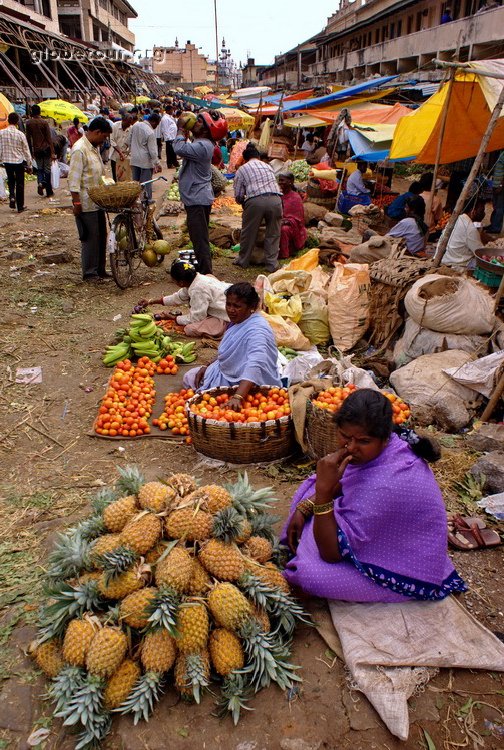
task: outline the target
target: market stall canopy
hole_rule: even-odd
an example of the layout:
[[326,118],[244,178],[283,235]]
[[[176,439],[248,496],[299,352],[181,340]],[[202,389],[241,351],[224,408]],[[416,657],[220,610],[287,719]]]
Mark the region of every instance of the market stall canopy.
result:
[[[319,117],[323,113],[328,114],[328,118],[334,119],[331,113],[336,112],[336,117],[342,107],[353,107],[358,105],[367,104],[375,100],[383,98],[394,92],[395,88],[387,88],[361,96],[354,97],[333,103],[322,108],[310,108],[309,113]],[[296,104],[295,108],[289,107],[289,114],[293,114],[305,112],[305,108],[300,105],[304,104],[298,98],[291,103]],[[261,114],[266,115],[275,114],[278,110],[278,105],[269,105],[261,108]],[[247,107],[251,113],[258,113],[258,108],[254,109],[249,102]]]
[[[373,104],[367,102],[359,105],[349,106],[345,106],[349,110],[352,118],[352,122],[371,124],[397,124],[402,117],[411,114],[412,110],[400,104],[391,105]],[[339,117],[342,108],[341,104],[339,109],[334,111],[322,110],[310,110],[309,116],[321,121],[325,124],[333,122]]]
[[145,104],[150,101],[151,101],[151,98],[147,96],[143,95],[142,95],[135,97],[135,99],[136,103],[141,104]]
[[4,95],[0,93],[0,129],[7,127],[8,121],[7,121],[9,113],[14,112],[14,107],[10,102]]
[[249,97],[258,97],[262,94],[270,93],[272,87],[266,86],[262,86],[260,87],[253,87],[238,89],[232,92],[232,95],[237,98],[241,99]]
[[326,127],[327,122],[311,115],[302,115],[293,117],[284,120],[284,127],[294,128],[301,127],[305,128]]
[[355,86],[349,87],[323,97],[307,99],[301,102],[297,101],[288,103],[284,106],[284,111],[312,109],[317,108],[323,108],[327,105],[333,104],[341,100],[354,97],[364,91],[382,86],[397,78],[397,76],[388,76],[377,78]]
[[[490,78],[469,72],[461,72],[456,75],[449,104],[444,137],[441,150],[440,163],[446,164],[476,156],[495,104],[504,84],[504,80]],[[449,84],[445,84],[416,111],[401,119],[397,126],[390,152],[390,158],[415,158],[419,163],[434,164],[440,135],[443,109],[447,98]],[[487,152],[504,149],[504,112],[502,112],[488,145]],[[504,73],[504,60],[487,60],[469,64],[470,67],[487,71]]]
[[44,117],[48,117],[54,119],[57,123],[61,123],[65,121],[71,121],[76,117],[78,117],[81,123],[88,123],[88,117],[75,105],[63,100],[53,99],[55,100],[47,100],[40,102],[41,115]]
[[232,108],[221,108],[216,110],[226,117],[229,129],[244,128],[248,128],[255,123],[255,118],[240,109]]
[[205,85],[201,86],[195,87],[194,91],[199,95],[203,96],[207,94],[213,93],[213,89]]

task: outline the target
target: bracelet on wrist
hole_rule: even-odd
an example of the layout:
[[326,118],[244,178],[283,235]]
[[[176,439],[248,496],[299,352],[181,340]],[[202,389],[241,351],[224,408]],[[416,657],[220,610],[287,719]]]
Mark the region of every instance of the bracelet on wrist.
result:
[[334,500],[329,502],[321,505],[314,504],[313,509],[313,513],[315,516],[320,515],[324,515],[324,514],[332,512],[334,507]]
[[245,398],[241,395],[236,393],[236,394],[232,397],[237,398],[241,401],[245,400],[243,399]]
[[296,507],[296,511],[298,509],[305,518],[310,518],[313,514],[313,502],[310,500],[305,500],[299,502]]

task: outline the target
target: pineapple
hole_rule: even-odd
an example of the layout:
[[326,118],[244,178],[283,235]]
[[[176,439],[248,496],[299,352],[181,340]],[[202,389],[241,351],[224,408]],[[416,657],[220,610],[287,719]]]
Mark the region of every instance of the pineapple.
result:
[[271,625],[270,620],[267,613],[263,608],[253,605],[253,612],[252,616],[259,622],[261,629],[264,633],[269,633],[271,630]]
[[82,730],[78,736],[76,748],[98,747],[110,729],[111,719],[109,714],[103,712],[103,690],[104,684],[101,677],[89,674],[84,676],[77,687],[67,698],[61,707],[54,715],[58,718],[62,718],[65,726],[80,726]]
[[205,688],[209,685],[210,671],[210,661],[208,651],[202,650],[201,652],[193,654],[180,654],[177,658],[175,665],[174,677],[175,685],[183,699],[190,700],[194,699],[199,704],[201,700],[201,690]]
[[89,543],[78,530],[71,530],[65,534],[60,534],[56,540],[54,548],[49,556],[47,576],[56,580],[66,579],[74,576],[78,576],[82,571],[88,570],[92,567],[90,557],[90,547]]
[[102,555],[98,561],[98,563],[103,569],[105,579],[107,583],[129,570],[138,560],[138,556],[136,552],[130,548],[125,546],[120,546],[115,549]]
[[70,696],[74,695],[83,685],[86,673],[83,669],[67,665],[61,670],[57,676],[53,678],[47,692],[47,697],[55,703],[54,713],[60,712],[67,704]]
[[192,493],[196,490],[196,485],[193,479],[190,475],[181,473],[173,475],[167,480],[167,484],[175,490],[182,499]]
[[227,676],[232,672],[243,668],[244,664],[244,652],[240,640],[234,633],[222,628],[218,628],[211,633],[209,644],[209,650],[212,663],[217,673],[223,676]]
[[98,537],[91,547],[90,553],[92,562],[98,567],[102,556],[107,553],[114,551],[121,544],[120,539],[120,534],[105,534],[102,536]]
[[161,556],[166,549],[166,543],[160,540],[153,548],[146,553],[145,558],[145,563],[151,565],[155,565],[158,561]]
[[79,584],[83,584],[89,581],[98,581],[101,576],[101,572],[97,570],[87,573],[81,574],[78,578],[74,579],[70,579],[67,583],[74,586],[78,586]]
[[199,554],[199,560],[208,572],[220,580],[233,581],[238,580],[245,570],[245,565],[244,560],[237,546],[233,544],[228,544],[217,539],[210,539],[202,548]]
[[145,478],[137,467],[132,466],[128,466],[123,468],[118,467],[119,478],[116,483],[116,490],[127,495],[138,495],[140,488],[145,482]]
[[279,569],[274,564],[269,562],[264,565],[250,561],[247,561],[245,565],[247,571],[261,580],[269,586],[273,588],[278,588],[286,594],[290,594],[290,589],[289,585]]
[[140,657],[143,666],[146,671],[162,674],[170,670],[175,662],[176,654],[176,648],[174,639],[166,630],[161,629],[148,633],[145,637],[142,643]]
[[122,599],[133,592],[137,591],[145,586],[145,581],[139,571],[140,570],[130,569],[109,581],[107,576],[104,572],[98,582],[98,589],[101,595],[107,599]]
[[155,580],[158,587],[165,586],[171,587],[180,593],[185,593],[189,585],[192,576],[193,568],[193,560],[187,551],[182,546],[175,546],[163,560],[157,564],[155,574]]
[[251,693],[250,686],[246,684],[245,677],[240,673],[232,673],[224,679],[221,691],[221,695],[220,699],[217,703],[219,717],[224,718],[228,712],[231,713],[234,725],[237,726],[240,716],[240,712],[242,708],[249,710],[246,705]]
[[232,498],[233,506],[238,512],[247,517],[252,518],[255,513],[267,511],[279,500],[273,496],[271,487],[269,487],[254,491],[249,482],[247,473],[245,471],[244,475],[240,475],[236,483],[225,486]]
[[37,665],[44,673],[48,678],[54,678],[60,673],[64,666],[63,658],[58,644],[54,641],[50,641],[40,644],[32,644],[31,651]]
[[140,507],[158,513],[171,509],[175,507],[179,499],[175,490],[171,487],[159,482],[148,482],[141,487],[138,494],[138,500]]
[[237,587],[230,583],[218,583],[212,590],[208,597],[208,604],[211,612],[217,624],[225,629],[233,631],[238,631],[245,622],[249,620],[253,612],[251,603],[247,599]]
[[69,622],[76,617],[81,617],[84,613],[92,611],[102,607],[103,603],[100,598],[98,590],[98,583],[95,579],[72,585],[68,583],[62,583],[46,590],[47,602],[41,610],[39,638],[40,642],[54,638],[63,638],[64,632]]
[[194,557],[193,562],[192,576],[187,589],[187,593],[192,596],[199,596],[205,594],[211,586],[211,580],[208,574],[199,561]]
[[148,512],[144,512],[129,522],[124,528],[120,535],[120,544],[127,546],[134,550],[137,554],[143,555],[156,545],[162,533],[161,522],[153,513]]
[[[273,586],[256,576],[246,573],[238,583],[239,587],[256,606],[266,611],[268,623],[270,618],[274,621],[274,627],[275,633],[285,634],[289,639],[294,631],[296,620],[311,624],[302,608],[293,598],[277,587]],[[261,617],[255,618],[261,623]],[[263,628],[265,633],[270,629]]]
[[86,659],[86,664],[89,674],[100,677],[110,677],[118,668],[123,661],[127,650],[128,644],[126,635],[119,628],[106,626],[96,633],[89,647]]
[[180,603],[180,594],[172,588],[162,586],[156,592],[152,600],[147,606],[147,610],[148,624],[151,630],[162,628],[167,631],[170,635],[177,636],[176,626],[177,620],[177,614]]
[[257,536],[251,536],[245,546],[243,551],[245,555],[250,557],[260,563],[265,563],[270,560],[273,552],[273,546],[270,541],[269,541],[263,537]]
[[225,489],[217,485],[207,485],[197,489],[186,499],[191,502],[193,506],[200,507],[209,513],[214,514],[227,507],[231,506],[232,502],[232,498],[229,492]]
[[172,538],[177,539],[183,538],[190,542],[207,540],[211,535],[213,520],[212,516],[208,513],[190,508],[183,508],[185,509],[176,510],[170,514],[165,523],[165,527],[167,535]]
[[131,693],[141,674],[141,670],[138,663],[126,658],[108,681],[103,694],[103,704],[106,710],[112,710],[116,709],[123,704]]
[[236,542],[243,539],[247,539],[250,535],[251,531],[251,525],[245,517],[241,515],[232,507],[228,507],[218,512],[214,517],[213,528],[213,532],[212,536],[219,540],[227,543]]
[[248,541],[252,535],[253,531],[251,523],[247,519],[242,517],[241,530],[239,534],[235,540],[237,544],[242,544]]
[[138,680],[129,696],[120,708],[120,713],[124,715],[129,713],[133,714],[133,722],[135,726],[142,717],[147,722],[152,713],[155,705],[159,700],[164,679],[162,674],[154,672],[147,672]]
[[138,514],[138,508],[135,496],[129,495],[113,502],[104,509],[103,514],[103,521],[107,530],[116,533],[121,532],[126,524],[131,521],[134,516]]
[[176,630],[177,628],[176,644],[179,652],[188,654],[198,652],[204,649],[207,645],[209,633],[209,619],[207,610],[204,604],[197,602],[189,602],[181,605],[178,611]]
[[154,587],[146,587],[130,594],[121,601],[119,610],[121,620],[131,627],[138,629],[146,628],[149,624],[147,609],[154,599],[158,590]]
[[264,633],[259,623],[253,618],[251,618],[241,626],[239,634],[243,644],[247,666],[247,671],[251,676],[251,682],[254,686],[256,692],[261,689],[269,686],[273,680],[284,690],[291,689],[295,681],[300,682],[301,678],[294,672],[298,668],[291,665],[287,660],[289,656],[288,645],[275,633]]
[[74,619],[68,624],[63,643],[63,657],[66,662],[71,665],[81,667],[85,667],[87,652],[96,632],[96,626],[88,619]]

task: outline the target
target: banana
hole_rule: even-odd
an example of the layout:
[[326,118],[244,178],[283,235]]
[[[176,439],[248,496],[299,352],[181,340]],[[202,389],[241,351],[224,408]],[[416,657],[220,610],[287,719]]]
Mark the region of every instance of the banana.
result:
[[143,321],[144,323],[145,324],[149,322],[153,319],[151,314],[145,313],[135,313],[137,314],[132,314],[130,317],[132,321]]
[[157,327],[153,321],[150,322],[150,323],[140,328],[138,332],[142,336],[146,338],[150,338],[156,333]]

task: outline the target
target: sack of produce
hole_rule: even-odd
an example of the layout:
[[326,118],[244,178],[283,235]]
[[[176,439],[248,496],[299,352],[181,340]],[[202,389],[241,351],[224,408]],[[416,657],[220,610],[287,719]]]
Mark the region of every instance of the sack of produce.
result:
[[269,281],[274,291],[279,294],[296,294],[308,290],[312,279],[311,274],[302,270],[285,270],[283,268],[269,275]]
[[215,166],[211,164],[211,181],[212,187],[215,197],[216,197],[225,191],[227,187],[228,182],[221,171]]
[[470,353],[478,352],[482,354],[486,353],[488,345],[486,336],[450,334],[433,331],[421,326],[412,319],[408,317],[402,337],[396,343],[393,356],[396,367],[400,367],[423,355],[456,349]]
[[427,426],[436,423],[440,428],[449,432],[458,432],[468,424],[472,417],[471,409],[479,402],[475,392],[453,381],[443,370],[450,368],[459,368],[472,359],[471,354],[458,350],[451,350],[422,356],[393,372],[390,377],[390,383],[399,396],[410,405],[416,424]]
[[274,333],[277,346],[288,347],[298,351],[307,351],[312,348],[312,344],[304,335],[298,326],[293,321],[285,319],[278,315],[271,315],[263,311],[260,313],[269,323]]
[[349,260],[352,263],[371,263],[385,258],[389,256],[392,248],[392,240],[388,236],[372,236],[368,241],[356,246],[350,251]]
[[334,344],[342,351],[349,351],[364,334],[368,326],[370,277],[367,265],[336,263],[334,272],[329,285],[328,296],[328,309],[329,325]]
[[433,331],[457,334],[485,334],[491,332],[495,323],[494,301],[490,294],[474,281],[464,277],[449,277],[438,274],[429,274],[416,281],[405,297],[405,306],[408,313],[416,323]]
[[277,294],[266,293],[264,301],[269,314],[282,316],[284,318],[291,320],[295,323],[298,323],[303,313],[303,307],[300,295],[294,295],[290,297],[284,297]]
[[302,270],[307,272],[311,272],[318,266],[319,260],[319,249],[316,247],[309,250],[299,257],[292,260],[286,265],[283,268],[283,270]]
[[329,327],[328,312],[327,302],[324,297],[313,291],[309,291],[298,295],[302,304],[302,314],[298,324],[300,329],[307,338],[315,345],[323,345],[327,343],[331,335]]
[[324,218],[327,213],[327,209],[323,206],[321,206],[311,202],[306,202],[303,204],[304,212],[304,220],[305,226],[316,225],[320,220]]

